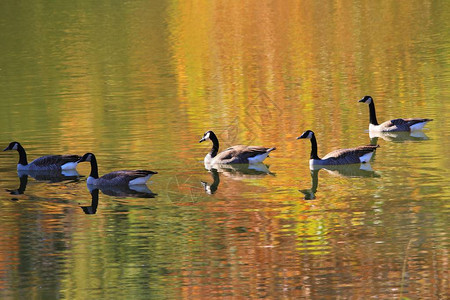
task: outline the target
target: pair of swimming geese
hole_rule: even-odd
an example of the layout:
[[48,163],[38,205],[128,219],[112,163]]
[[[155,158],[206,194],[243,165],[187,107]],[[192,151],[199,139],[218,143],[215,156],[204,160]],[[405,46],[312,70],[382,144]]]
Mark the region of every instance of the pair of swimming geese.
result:
[[[75,169],[78,163],[85,162],[90,162],[91,166],[91,171],[86,184],[95,186],[138,185],[145,184],[152,175],[157,174],[157,172],[145,170],[124,170],[112,172],[99,177],[96,156],[92,153],[86,153],[81,157],[77,155],[54,155],[44,156],[37,159],[28,164],[25,149],[17,142],[11,142],[5,150],[17,150],[19,153],[19,162],[17,166],[18,170],[55,170],[53,171]],[[218,154],[219,142],[217,137],[213,131],[207,131],[199,142],[210,140],[213,144],[211,151],[205,156],[204,163],[210,165],[222,164],[253,163],[259,163],[263,161],[267,158],[270,152],[276,149],[275,147],[269,148],[257,146],[249,146],[239,145],[231,147]],[[355,148],[341,149],[330,152],[322,158],[319,158],[317,150],[317,142],[313,131],[308,130],[296,139],[310,139],[311,145],[310,166],[317,165],[337,165],[361,163],[365,163],[369,162],[378,145],[372,145],[360,146]],[[417,118],[399,119],[390,120],[380,124],[377,121],[374,102],[372,97],[366,96],[358,101],[369,105],[370,118],[369,131],[388,132],[413,131],[422,129],[427,122],[432,121],[432,119]]]

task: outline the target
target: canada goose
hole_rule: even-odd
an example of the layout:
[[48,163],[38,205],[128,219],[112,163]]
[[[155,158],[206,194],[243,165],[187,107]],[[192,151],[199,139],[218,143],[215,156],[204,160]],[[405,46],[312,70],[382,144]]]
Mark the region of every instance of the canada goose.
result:
[[79,159],[78,163],[87,161],[91,163],[91,171],[89,176],[87,180],[87,185],[104,186],[127,185],[144,185],[153,174],[157,174],[157,172],[144,170],[123,170],[111,172],[106,174],[99,178],[98,171],[98,167],[95,155],[92,153],[85,153],[83,157]]
[[207,131],[199,142],[200,143],[207,140],[211,140],[213,144],[210,152],[205,156],[204,161],[205,164],[223,164],[254,163],[258,163],[262,162],[266,158],[267,158],[270,152],[276,149],[275,147],[271,148],[267,148],[258,146],[252,146],[238,145],[230,147],[222,152],[218,153],[219,147],[219,142],[217,137],[213,131]]
[[34,160],[28,164],[26,150],[17,142],[12,142],[2,151],[13,150],[17,150],[19,154],[19,161],[17,167],[18,170],[32,170],[36,171],[43,170],[71,170],[76,168],[80,156],[76,155],[53,155],[43,156]]
[[378,145],[371,146],[373,145],[360,146],[355,148],[341,149],[336,150],[329,153],[325,156],[322,159],[318,157],[317,150],[317,143],[314,132],[310,130],[307,130],[300,136],[296,139],[310,139],[311,141],[310,168],[311,168],[315,165],[341,165],[346,164],[365,163],[369,162],[372,156],[375,149],[379,147]]
[[357,102],[365,103],[369,105],[370,118],[369,131],[381,131],[385,132],[400,131],[411,131],[420,130],[424,127],[426,123],[434,119],[418,118],[410,118],[402,119],[402,118],[390,120],[379,124],[377,120],[376,115],[375,107],[373,99],[371,96],[366,96],[361,99]]

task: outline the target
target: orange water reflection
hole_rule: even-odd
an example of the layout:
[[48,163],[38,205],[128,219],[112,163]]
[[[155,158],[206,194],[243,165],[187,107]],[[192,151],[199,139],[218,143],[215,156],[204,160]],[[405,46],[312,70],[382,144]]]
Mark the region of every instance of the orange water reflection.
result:
[[[61,297],[75,299],[116,297],[157,298],[369,298],[374,297],[432,299],[448,298],[448,200],[450,193],[446,179],[450,159],[443,149],[449,149],[448,98],[448,34],[445,30],[450,11],[443,3],[417,1],[382,3],[367,1],[290,1],[268,2],[172,1],[151,3],[137,1],[112,4],[42,7],[36,4],[26,11],[15,5],[3,4],[11,17],[0,23],[6,39],[0,46],[3,59],[0,110],[1,140],[6,143],[19,138],[33,158],[49,153],[93,151],[98,156],[101,174],[120,168],[150,168],[160,172],[149,185],[158,195],[155,199],[121,198],[100,194],[97,215],[85,216],[79,207],[91,202],[83,180],[66,184],[49,184],[30,179],[26,193],[13,202],[9,193],[1,194],[3,214],[0,218],[6,233],[0,240],[0,285],[8,290],[1,295],[12,298],[24,291],[29,298]],[[425,140],[399,143],[382,140],[372,166],[377,176],[347,175],[320,169],[315,189],[308,165],[310,143],[294,139],[304,130],[313,129],[318,136],[319,153],[367,143],[368,108],[356,102],[367,93],[375,98],[380,119],[414,116],[434,117]],[[237,178],[236,173],[221,171],[215,193],[206,193],[202,182],[215,183],[211,173],[200,163],[210,147],[197,141],[209,129],[217,131],[223,148],[240,142],[278,147],[266,161],[273,175]],[[1,157],[2,190],[16,188],[16,152]],[[79,173],[87,176],[88,166],[80,166]],[[315,194],[310,200],[300,190]],[[53,268],[51,279],[45,276]]]

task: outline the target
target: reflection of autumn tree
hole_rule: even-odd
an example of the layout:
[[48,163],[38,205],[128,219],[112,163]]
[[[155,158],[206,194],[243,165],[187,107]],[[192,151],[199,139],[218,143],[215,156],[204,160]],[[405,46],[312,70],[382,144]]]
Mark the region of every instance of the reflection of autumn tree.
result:
[[[255,1],[241,4],[231,2],[214,4],[201,2],[180,2],[171,6],[173,19],[168,25],[173,37],[172,51],[177,64],[178,92],[187,106],[193,125],[200,132],[213,124],[217,127],[224,127],[237,117],[247,126],[251,126],[252,132],[262,140],[278,140],[287,132],[291,132],[313,125],[314,120],[321,120],[320,126],[330,132],[332,138],[327,147],[335,146],[348,135],[357,133],[368,122],[363,122],[355,101],[367,93],[372,93],[385,100],[379,110],[384,115],[391,111],[405,116],[411,108],[402,101],[389,101],[409,99],[404,93],[425,85],[421,70],[427,64],[420,55],[422,45],[413,43],[417,34],[425,36],[430,29],[430,8],[403,3],[396,3],[380,7],[377,3],[356,5],[350,2],[325,5],[321,2],[309,3],[280,2],[270,5]],[[254,123],[251,116],[242,111],[262,92],[266,92],[285,113],[265,124]],[[432,91],[421,88],[414,94],[416,105],[424,106]],[[387,28],[395,28],[393,33]],[[418,12],[424,9],[426,13]]]
[[[297,190],[310,182],[307,160],[310,146],[297,143],[295,136],[306,129],[314,129],[320,137],[319,153],[370,142],[363,131],[368,122],[367,108],[356,103],[365,93],[376,97],[378,113],[385,118],[409,116],[411,111],[448,111],[448,101],[441,101],[442,85],[439,77],[447,73],[446,32],[440,33],[450,16],[441,3],[405,1],[355,3],[350,1],[169,1],[133,2],[82,4],[78,7],[37,3],[24,9],[4,4],[5,18],[0,27],[5,36],[0,44],[1,80],[0,123],[5,141],[14,135],[33,142],[33,153],[72,151],[98,153],[102,174],[120,166],[141,167],[144,163],[161,172],[161,182],[177,176],[190,179],[175,190],[178,202],[159,197],[154,204],[134,199],[127,203],[106,197],[95,219],[86,219],[74,205],[74,191],[68,192],[57,204],[38,200],[34,209],[47,212],[29,224],[22,223],[32,212],[11,210],[0,246],[10,250],[0,260],[1,269],[13,272],[1,275],[0,286],[20,285],[24,269],[38,268],[30,282],[38,288],[48,272],[66,299],[118,297],[175,298],[234,296],[258,298],[275,295],[290,298],[369,298],[374,295],[398,296],[403,278],[411,298],[446,298],[448,255],[443,228],[448,228],[436,196],[444,197],[449,192],[420,181],[421,176],[432,177],[449,163],[434,159],[442,149],[449,149],[447,133],[417,152],[427,167],[422,175],[407,158],[391,158],[381,147],[377,157],[385,164],[382,180],[361,180],[321,175],[316,201],[305,201]],[[270,161],[274,179],[233,181],[224,177],[214,197],[198,194],[194,202],[186,195],[202,176],[192,172],[204,154],[195,144],[207,129],[217,130],[234,142],[278,146]],[[30,298],[49,296],[36,287]],[[45,188],[36,192],[40,198],[48,199]],[[49,260],[40,260],[43,254],[49,254]]]

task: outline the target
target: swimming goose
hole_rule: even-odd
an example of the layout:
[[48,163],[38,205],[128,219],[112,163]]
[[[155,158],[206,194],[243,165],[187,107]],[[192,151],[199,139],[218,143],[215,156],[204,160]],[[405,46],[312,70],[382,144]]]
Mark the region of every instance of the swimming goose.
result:
[[365,103],[369,105],[370,118],[369,131],[380,131],[384,132],[401,131],[411,131],[420,130],[424,127],[426,123],[434,119],[418,118],[402,118],[390,120],[379,124],[377,120],[374,102],[372,96],[366,96],[357,102]]
[[41,157],[34,160],[28,164],[26,150],[17,142],[12,142],[2,151],[13,150],[17,150],[19,154],[19,161],[17,166],[17,170],[31,170],[35,171],[44,170],[71,170],[76,168],[80,156],[76,155],[50,155]]
[[329,153],[325,156],[322,159],[318,157],[317,150],[317,143],[315,135],[313,131],[307,130],[300,136],[296,139],[310,139],[311,141],[310,167],[311,169],[315,165],[341,165],[345,164],[366,163],[370,160],[372,156],[375,149],[379,147],[378,145],[372,145],[360,146],[355,148],[341,149],[336,150]]
[[221,164],[254,163],[258,163],[262,162],[266,158],[267,158],[270,152],[277,149],[275,147],[271,148],[267,148],[259,146],[252,146],[238,145],[230,147],[222,152],[218,153],[219,147],[219,142],[217,137],[213,131],[207,131],[199,142],[202,142],[207,140],[211,140],[213,144],[210,152],[205,156],[204,161],[205,164]]
[[85,153],[78,163],[87,161],[91,163],[91,171],[89,176],[87,180],[87,185],[104,186],[129,185],[142,185],[146,183],[153,174],[157,174],[157,172],[145,170],[123,170],[111,172],[106,174],[99,178],[98,171],[98,167],[95,155],[92,153]]

